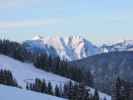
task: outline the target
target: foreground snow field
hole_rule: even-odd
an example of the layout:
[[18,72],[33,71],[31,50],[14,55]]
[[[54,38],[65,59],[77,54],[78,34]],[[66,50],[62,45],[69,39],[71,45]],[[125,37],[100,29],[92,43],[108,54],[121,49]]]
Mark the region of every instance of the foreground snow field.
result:
[[[57,75],[47,72],[41,70],[36,68],[31,64],[24,63],[14,59],[13,58],[2,55],[0,55],[0,69],[5,69],[10,70],[20,86],[24,89],[25,89],[27,81],[28,82],[33,82],[35,78],[44,79],[45,79],[47,83],[48,82],[50,81],[52,83],[53,87],[57,84],[57,85],[62,86],[67,82],[71,80],[70,79]],[[103,100],[105,97],[107,100],[111,100],[111,96],[109,96],[105,94],[100,92],[100,96],[101,100]],[[21,97],[20,95],[22,95],[23,98],[23,95],[25,94],[21,93],[19,95],[15,90],[20,91],[19,89],[14,89],[13,87],[13,91],[11,87],[11,90],[10,90],[10,86],[9,88],[9,91],[15,92],[13,93],[15,93],[13,96],[15,95],[16,94],[16,95],[18,94],[19,96],[15,96],[14,98],[16,97],[17,98],[17,97]],[[7,98],[6,95],[6,93],[4,94],[1,92],[0,93],[0,98],[5,96],[5,98]],[[0,85],[0,92],[1,91],[2,91],[1,88],[3,88],[4,90],[4,87]],[[94,90],[95,89],[90,89],[92,94],[93,94]],[[8,90],[8,87],[5,87],[5,88],[4,93],[7,89]],[[47,100],[57,100],[55,99],[44,99]],[[32,97],[32,93],[30,98],[35,98],[34,97],[34,96]],[[9,99],[11,100],[15,100],[12,96],[12,99]],[[25,92],[27,90],[20,90]],[[4,100],[8,100],[8,99],[1,99]],[[17,100],[21,100],[19,99],[16,99]],[[27,99],[22,99],[25,100]],[[35,99],[31,99],[33,100]],[[36,98],[35,100],[37,100]],[[40,98],[39,100],[41,100]],[[59,98],[58,100],[60,100]]]
[[3,100],[65,100],[67,99],[59,98],[57,97],[44,94],[42,94],[30,91],[27,91],[23,89],[23,90],[18,88],[12,87],[1,85],[0,86],[0,99]]

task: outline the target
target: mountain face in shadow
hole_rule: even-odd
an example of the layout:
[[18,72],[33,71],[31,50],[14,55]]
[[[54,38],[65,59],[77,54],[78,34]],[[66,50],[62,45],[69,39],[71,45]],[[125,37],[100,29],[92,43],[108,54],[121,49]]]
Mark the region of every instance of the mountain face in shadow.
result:
[[119,77],[125,80],[133,82],[133,52],[125,51],[127,52],[114,52],[106,53],[89,57],[81,60],[71,62],[72,65],[82,68],[85,71],[90,70],[94,78],[94,81],[95,87],[107,93],[111,93],[112,85],[113,80],[114,80],[118,77]]

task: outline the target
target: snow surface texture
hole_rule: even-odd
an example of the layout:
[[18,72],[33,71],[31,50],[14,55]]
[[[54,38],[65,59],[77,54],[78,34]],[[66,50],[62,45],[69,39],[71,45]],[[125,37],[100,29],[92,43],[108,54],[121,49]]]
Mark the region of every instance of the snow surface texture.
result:
[[34,40],[29,40],[25,42],[24,43],[28,49],[37,50],[38,47],[39,49],[44,51],[50,54],[58,53],[54,55],[58,55],[61,57],[59,58],[70,60],[68,61],[80,59],[93,55],[100,53],[100,49],[99,49],[90,42],[85,39],[84,39],[79,36],[75,36],[65,37],[66,38],[56,36],[46,37],[36,36],[36,37],[32,39]]
[[[25,89],[27,81],[28,82],[33,82],[33,81],[35,78],[44,79],[47,81],[45,82],[51,82],[54,88],[56,86],[54,85],[62,86],[67,82],[71,80],[64,77],[59,76],[48,72],[46,72],[36,68],[31,64],[24,63],[9,57],[2,55],[0,55],[0,69],[5,69],[10,70],[13,74],[13,75],[17,81],[20,86],[24,89]],[[111,97],[103,93],[99,92],[101,100],[103,100],[105,97],[107,100],[111,100]],[[94,93],[94,89],[90,88],[90,92],[93,94]],[[0,98],[2,94],[0,92]],[[46,99],[49,100],[54,100],[52,99]],[[10,99],[13,100],[15,99]],[[7,98],[6,100],[8,100]]]
[[12,87],[1,85],[0,86],[0,99],[3,100],[65,100],[67,99],[60,98],[53,96],[48,95],[35,92],[29,91],[23,89],[23,90],[18,88]]

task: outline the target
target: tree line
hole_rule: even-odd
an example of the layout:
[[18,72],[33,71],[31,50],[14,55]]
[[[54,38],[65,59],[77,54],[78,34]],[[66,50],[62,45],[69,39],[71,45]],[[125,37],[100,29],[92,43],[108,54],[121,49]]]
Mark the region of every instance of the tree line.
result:
[[26,59],[26,55],[27,57],[29,53],[27,51],[21,44],[14,41],[7,40],[3,39],[5,40],[0,40],[0,53],[8,56],[12,57],[21,61],[25,61]]
[[75,83],[71,81],[67,83],[64,84],[64,87],[58,86],[57,84],[54,88],[51,83],[52,82],[48,82],[48,85],[45,80],[35,79],[35,83],[27,83],[26,89],[34,91],[44,93],[55,96],[69,99],[70,100],[100,100],[99,94],[97,90],[96,89],[94,95],[91,94],[89,89],[87,89],[85,84],[83,83]]
[[6,70],[1,69],[0,72],[0,84],[8,85],[18,87],[17,81],[16,80],[13,76],[11,72],[12,71]]
[[42,55],[38,55],[34,61],[34,65],[38,68],[45,70],[49,72],[50,72],[66,77],[76,81],[81,82],[84,78],[85,80],[85,73],[84,75],[80,68],[70,66],[70,64],[69,64],[65,61],[64,60],[60,60],[60,59],[59,57],[55,58],[50,57],[45,54],[40,54]]

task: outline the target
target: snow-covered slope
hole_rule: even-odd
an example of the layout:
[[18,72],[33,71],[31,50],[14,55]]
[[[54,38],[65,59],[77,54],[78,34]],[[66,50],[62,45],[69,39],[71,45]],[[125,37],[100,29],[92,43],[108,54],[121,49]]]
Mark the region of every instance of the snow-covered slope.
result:
[[65,100],[67,99],[59,98],[57,97],[44,94],[42,94],[30,91],[27,91],[23,89],[23,90],[18,88],[12,87],[1,85],[0,86],[0,99],[3,100]]
[[[13,74],[13,75],[17,81],[20,86],[24,89],[26,87],[26,83],[29,82],[34,82],[32,81],[36,78],[43,79],[45,79],[47,83],[48,82],[50,81],[54,87],[56,85],[60,86],[63,86],[64,84],[65,83],[71,80],[64,77],[60,76],[47,72],[40,70],[36,68],[31,64],[24,63],[9,57],[8,56],[0,55],[0,69],[5,69],[10,70]],[[104,97],[108,99],[106,100],[111,100],[111,97],[103,93],[99,92],[101,100],[103,100]],[[95,90],[90,88],[92,95],[94,91]],[[52,99],[45,99],[48,100],[54,100]],[[0,95],[1,97],[1,92]],[[12,100],[14,100],[13,98]]]
[[34,40],[29,40],[24,42],[24,44],[27,48],[32,50],[34,51],[38,51],[38,50],[47,52],[48,54],[52,54],[59,55],[62,59],[66,59],[70,61],[73,60],[81,59],[86,57],[100,53],[100,49],[99,49],[90,42],[87,40],[79,36],[75,36],[65,37],[66,38],[56,36],[46,37],[36,36],[36,37],[32,39]]
[[110,52],[119,51],[133,51],[133,40],[127,40],[114,44],[110,45],[106,45],[108,44],[102,46],[101,49],[102,52],[106,52],[106,53]]
[[19,85],[23,87],[24,88],[25,88],[26,82],[31,82],[36,78],[44,79],[48,82],[51,81],[52,85],[56,86],[54,85],[58,84],[56,85],[61,85],[69,81],[69,79],[63,77],[50,73],[46,72],[36,68],[31,64],[24,63],[11,58],[3,55],[0,55],[0,69],[7,69],[11,71],[15,77]]
[[[28,99],[34,100],[68,100],[66,99],[65,99],[53,96],[47,95],[48,94],[43,94],[31,91],[28,91],[24,89],[20,89],[15,87],[6,86],[4,85],[0,85],[0,98],[2,98],[2,100],[22,100],[20,99],[25,100],[30,100]],[[100,93],[101,98],[102,96],[101,100],[104,100],[104,97],[106,97],[106,100],[111,100],[111,97],[106,95],[102,93]],[[93,94],[94,92],[94,90],[92,89]]]

